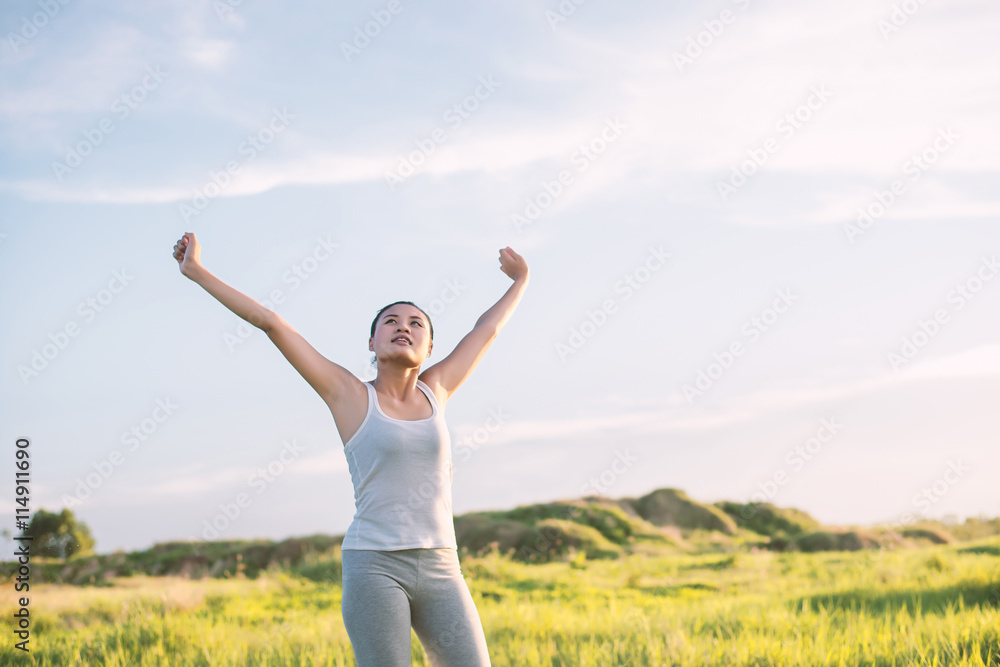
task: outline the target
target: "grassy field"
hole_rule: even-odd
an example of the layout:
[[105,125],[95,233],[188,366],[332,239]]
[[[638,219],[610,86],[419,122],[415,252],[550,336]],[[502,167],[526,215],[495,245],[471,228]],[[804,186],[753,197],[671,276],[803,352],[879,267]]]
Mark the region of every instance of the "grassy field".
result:
[[[462,555],[461,564],[483,620],[493,666],[674,665],[1000,665],[1000,537],[917,549],[805,553],[745,552],[693,555],[632,554],[620,559],[586,560],[582,552],[567,561],[536,564],[515,562],[495,552],[480,556]],[[293,570],[272,568],[253,578],[118,577],[111,586],[31,585],[32,652],[15,651],[13,635],[7,631],[0,652],[1,665],[218,666],[355,665],[340,611],[339,550],[311,557]],[[413,665],[429,665],[415,634],[411,635]],[[16,594],[9,582],[0,609],[9,620]]]

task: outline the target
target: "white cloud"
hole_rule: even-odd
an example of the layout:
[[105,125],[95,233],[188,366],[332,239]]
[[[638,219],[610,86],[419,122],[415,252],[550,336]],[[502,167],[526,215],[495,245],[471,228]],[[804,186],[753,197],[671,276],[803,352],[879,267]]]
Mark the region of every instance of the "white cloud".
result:
[[[417,173],[442,177],[474,170],[519,177],[534,164],[549,161],[555,170],[568,161],[576,147],[594,135],[605,115],[619,115],[630,127],[589,175],[585,189],[569,189],[558,205],[616,190],[631,174],[642,173],[649,183],[668,181],[681,169],[705,175],[706,191],[769,137],[777,137],[778,148],[762,169],[771,178],[810,173],[830,181],[818,204],[797,212],[795,222],[842,223],[859,197],[857,178],[888,186],[906,159],[932,141],[939,125],[953,124],[963,137],[919,184],[920,192],[907,193],[886,219],[993,216],[1000,207],[989,192],[975,197],[944,185],[937,176],[970,170],[1000,170],[1000,131],[992,120],[1000,103],[1000,91],[982,87],[995,68],[995,60],[983,56],[992,36],[969,13],[993,11],[973,2],[947,9],[926,7],[892,40],[882,40],[874,24],[888,9],[857,0],[831,15],[806,5],[769,10],[752,4],[685,73],[677,72],[671,54],[702,28],[695,13],[672,25],[671,41],[665,45],[661,31],[641,23],[610,37],[591,38],[567,29],[554,38],[562,56],[539,69],[535,50],[529,49],[515,60],[507,56],[490,112],[474,116],[432,155]],[[381,181],[413,144],[377,147],[363,156],[324,146],[305,133],[283,148],[291,154],[279,161],[262,158],[220,196],[245,196],[283,185]],[[185,200],[196,183],[168,181],[163,185],[124,184],[114,174],[72,189],[57,187],[47,175],[0,184],[28,198],[67,201],[154,202]],[[233,40],[203,36],[220,20],[209,11],[191,18],[193,36],[181,41],[180,54],[200,68],[216,71],[231,66],[238,48]],[[558,82],[565,88],[559,108],[531,108],[530,123],[511,124],[505,111],[518,108],[509,96],[519,83]],[[825,85],[833,95],[792,137],[782,137],[775,125],[809,98],[811,87]],[[732,212],[734,223],[771,226],[790,223],[774,213]],[[41,84],[33,109],[63,104],[64,86]],[[948,55],[927,51],[950,25],[962,28]],[[220,84],[241,87],[247,82],[233,78]],[[135,35],[119,48],[134,49]]]
[[915,359],[898,371],[900,379],[912,380],[934,378],[1000,376],[1000,344],[986,344],[960,352],[927,359]]
[[[256,494],[259,487],[248,486],[248,480],[258,472],[262,466],[236,466],[197,475],[190,469],[174,472],[171,479],[140,486],[117,488],[112,492],[95,491],[93,501],[87,501],[93,507],[130,507],[138,505],[157,505],[209,495],[221,488],[233,489],[233,493],[244,492]],[[292,479],[302,476],[328,475],[349,469],[341,448],[332,448],[322,455],[294,461],[288,465],[280,475],[280,479]]]
[[[629,411],[621,400],[615,402],[623,411],[611,415],[580,418],[533,420],[520,420],[491,435],[488,444],[502,444],[519,441],[548,441],[594,435],[599,430],[609,430],[628,438],[636,434],[645,434],[715,431],[741,422],[771,420],[774,414],[812,405],[832,403],[890,389],[901,384],[941,377],[974,377],[1000,375],[1000,344],[985,345],[950,355],[914,362],[897,372],[890,371],[837,383],[826,381],[808,386],[800,383],[794,387],[756,391],[710,405],[704,404],[689,405],[679,391],[666,397],[647,400],[645,404],[657,404],[652,407]],[[468,427],[459,433],[470,435],[473,427]]]
[[191,38],[185,41],[180,50],[181,55],[191,62],[206,69],[217,71],[223,71],[231,64],[237,51],[237,44],[231,40],[211,39],[202,38],[198,39]]

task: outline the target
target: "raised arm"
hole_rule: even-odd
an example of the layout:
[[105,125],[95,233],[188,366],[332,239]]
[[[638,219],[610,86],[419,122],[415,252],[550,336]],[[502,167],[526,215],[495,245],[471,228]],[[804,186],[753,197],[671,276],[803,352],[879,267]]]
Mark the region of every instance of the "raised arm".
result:
[[433,389],[440,387],[445,391],[448,398],[467,380],[518,305],[529,280],[529,271],[526,261],[508,246],[500,251],[500,269],[514,281],[503,296],[479,318],[473,328],[458,344],[448,356],[421,373],[420,379]]
[[292,365],[323,399],[329,404],[342,393],[350,381],[359,382],[350,371],[324,357],[293,328],[277,314],[247,295],[228,285],[205,269],[200,260],[200,247],[194,233],[185,233],[174,247],[173,256],[178,262],[181,273],[198,284],[235,314],[264,332]]

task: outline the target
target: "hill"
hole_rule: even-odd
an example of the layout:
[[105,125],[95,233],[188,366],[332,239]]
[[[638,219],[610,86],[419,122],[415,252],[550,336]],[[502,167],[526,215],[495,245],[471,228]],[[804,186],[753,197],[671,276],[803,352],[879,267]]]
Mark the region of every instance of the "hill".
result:
[[[518,506],[508,510],[473,512],[455,516],[456,536],[461,554],[480,555],[494,551],[512,560],[528,563],[614,559],[633,553],[678,554],[733,552],[742,550],[819,551],[915,547],[969,541],[1000,534],[1000,519],[969,519],[962,525],[947,526],[931,520],[904,526],[846,527],[824,526],[806,512],[793,508],[779,508],[769,503],[745,504],[728,501],[707,504],[691,499],[681,489],[661,488],[639,497],[610,498],[594,496]],[[144,551],[75,557],[67,561],[39,559],[32,560],[32,581],[98,584],[108,577],[136,574],[200,577],[256,577],[263,570],[283,569],[314,580],[340,579],[340,548],[344,536],[315,535],[279,541],[247,540],[160,543]],[[0,563],[0,578],[8,580],[16,574],[18,563]]]

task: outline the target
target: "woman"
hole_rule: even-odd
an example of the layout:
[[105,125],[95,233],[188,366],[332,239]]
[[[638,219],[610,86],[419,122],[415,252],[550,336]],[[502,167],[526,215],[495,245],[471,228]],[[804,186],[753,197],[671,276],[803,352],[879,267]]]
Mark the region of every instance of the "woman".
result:
[[483,314],[472,329],[446,358],[422,372],[420,366],[433,350],[433,329],[428,315],[407,300],[382,307],[372,323],[368,348],[375,353],[377,377],[364,383],[346,369],[322,356],[279,315],[210,274],[200,263],[200,247],[194,233],[185,233],[172,250],[181,272],[243,319],[265,332],[291,364],[328,404],[342,439],[354,487],[356,511],[342,545],[343,617],[359,667],[388,667],[410,664],[410,627],[414,630],[434,666],[471,667],[491,665],[481,621],[459,566],[451,502],[452,465],[449,434],[444,419],[444,405],[470,375],[516,307],[528,283],[529,271],[526,261],[508,246],[500,251],[500,269],[515,282],[501,299]]

